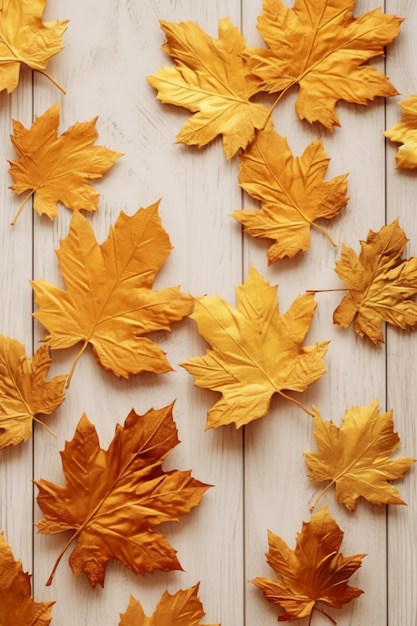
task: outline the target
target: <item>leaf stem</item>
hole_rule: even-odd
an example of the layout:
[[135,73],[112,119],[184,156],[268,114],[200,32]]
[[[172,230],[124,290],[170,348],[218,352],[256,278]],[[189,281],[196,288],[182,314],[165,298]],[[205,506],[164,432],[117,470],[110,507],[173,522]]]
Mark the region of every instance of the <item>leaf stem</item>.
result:
[[39,68],[34,69],[44,76],[49,80],[66,96],[66,92],[64,88],[49,74],[44,70]]
[[337,247],[337,243],[333,240],[327,230],[315,223],[316,222],[311,222],[311,226],[321,233],[326,237],[333,247]]
[[14,218],[10,223],[10,225],[14,226],[16,224],[19,217],[27,201],[32,197],[35,192],[35,189],[32,189],[29,194],[27,194],[20,205]]
[[288,85],[280,92],[271,106],[267,115],[265,121],[263,128],[264,130],[267,125],[271,117],[274,110],[280,101],[284,96],[290,88],[294,86],[295,82],[292,82],[292,83]]
[[33,420],[37,423],[44,427],[47,432],[52,436],[56,438],[57,436],[46,424],[35,416],[33,416]]
[[308,510],[313,511],[321,498],[334,483],[334,481],[330,481],[326,486],[326,487],[322,489],[322,490],[310,506]]
[[55,562],[45,586],[50,586],[52,583],[55,573],[60,562],[65,553],[75,538],[76,538],[80,531],[80,529],[78,529],[70,538],[65,545],[63,549]]
[[301,408],[304,412],[313,417],[314,413],[310,411],[300,402],[294,398],[286,394],[281,390],[278,390],[277,393],[286,399],[294,403]]
[[332,624],[336,625],[337,623],[329,614],[315,605],[312,610],[316,610],[323,615],[329,619],[332,623]]
[[315,290],[311,289],[307,289],[306,292],[309,293],[318,293],[337,292],[348,291],[348,288],[334,288],[332,289],[317,289]]
[[70,371],[67,377],[65,387],[63,388],[67,389],[69,388],[71,381],[73,375],[77,364],[82,355],[85,351],[88,345],[88,340],[85,340],[85,341],[81,349],[77,355],[73,363]]

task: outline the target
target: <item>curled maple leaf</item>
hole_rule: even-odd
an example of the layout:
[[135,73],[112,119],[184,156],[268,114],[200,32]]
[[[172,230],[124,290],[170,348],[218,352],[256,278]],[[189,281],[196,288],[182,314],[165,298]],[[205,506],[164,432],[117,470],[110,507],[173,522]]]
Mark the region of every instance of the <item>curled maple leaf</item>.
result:
[[393,142],[401,143],[396,152],[396,166],[400,169],[412,169],[417,168],[417,95],[411,95],[406,99],[398,103],[402,111],[401,121],[396,124],[390,129],[383,134]]
[[268,563],[277,575],[279,579],[256,578],[251,581],[262,591],[268,601],[278,605],[285,611],[278,616],[278,621],[295,621],[309,616],[315,610],[325,614],[332,622],[337,623],[321,609],[318,602],[337,609],[361,595],[363,591],[348,584],[350,578],[360,566],[365,554],[344,557],[339,551],[344,534],[330,514],[326,506],[318,512],[313,514],[309,522],[303,522],[301,533],[297,534],[295,550],[291,550],[283,539],[268,530],[269,551],[266,556]]
[[69,563],[75,574],[85,573],[94,588],[97,583],[104,586],[105,567],[110,558],[115,558],[136,573],[144,574],[159,569],[165,571],[182,569],[174,550],[162,533],[153,528],[163,522],[176,521],[199,503],[203,494],[210,486],[193,478],[190,471],[171,470],[166,472],[162,470],[162,462],[179,442],[171,405],[160,409],[151,409],[142,417],[132,410],[125,420],[124,426],[117,425],[114,437],[107,450],[100,449],[96,429],[84,414],[79,422],[72,441],[67,442],[61,456],[66,483],[63,487],[42,479],[35,482],[39,490],[37,501],[45,517],[35,524],[43,535],[71,531],[71,536],[57,560],[47,583],[51,584],[56,569],[63,555],[73,542],[78,542],[69,558]]

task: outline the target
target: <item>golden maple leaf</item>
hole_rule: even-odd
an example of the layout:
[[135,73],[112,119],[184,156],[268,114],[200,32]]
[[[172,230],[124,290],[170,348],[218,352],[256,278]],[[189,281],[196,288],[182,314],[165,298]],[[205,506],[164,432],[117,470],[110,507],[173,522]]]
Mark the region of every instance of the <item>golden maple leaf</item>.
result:
[[89,344],[98,363],[118,376],[126,378],[130,375],[146,371],[161,373],[172,370],[163,352],[154,342],[141,335],[160,330],[170,330],[170,325],[188,315],[192,308],[193,300],[191,296],[183,293],[176,287],[154,291],[152,287],[155,276],[168,257],[172,247],[158,215],[158,202],[146,208],[139,209],[132,217],[122,212],[103,243],[98,245],[90,223],[78,212],[74,213],[67,238],[63,240],[57,253],[59,267],[67,288],[63,290],[43,280],[31,281],[39,309],[34,315],[50,333],[41,340],[52,349],[65,349],[82,342],[81,348],[68,379],[68,386],[76,363]]
[[[175,626],[201,626],[200,620],[205,616],[202,604],[198,597],[198,591],[199,583],[187,589],[178,591],[172,595],[166,590],[157,605],[153,614],[149,617],[146,616],[140,603],[131,595],[129,605],[125,613],[121,615],[119,626],[169,626],[175,624]],[[220,626],[219,624],[215,624],[206,626]]]
[[417,168],[417,95],[412,95],[399,103],[402,111],[402,116],[401,121],[396,124],[390,129],[383,134],[392,141],[401,144],[396,153],[396,166],[400,169],[412,169]]
[[11,549],[2,533],[0,533],[0,625],[5,626],[48,626],[51,622],[51,608],[54,602],[35,602],[31,594],[31,586],[29,574],[23,571],[21,562],[15,560]]
[[272,129],[263,131],[258,131],[254,141],[241,157],[239,181],[243,189],[250,195],[261,203],[261,210],[238,210],[232,214],[244,227],[245,232],[255,237],[267,238],[275,240],[268,250],[269,265],[285,256],[292,257],[301,251],[307,250],[310,245],[310,226],[325,234],[330,240],[335,245],[325,230],[314,222],[317,218],[331,219],[337,215],[347,202],[347,175],[341,175],[328,182],[323,181],[329,163],[321,139],[310,143],[301,157],[294,158],[286,140]]
[[315,610],[325,614],[335,624],[334,620],[321,609],[319,603],[335,608],[340,608],[363,593],[360,589],[348,585],[348,580],[360,566],[365,554],[344,557],[339,551],[344,534],[330,514],[326,506],[312,516],[309,522],[303,522],[301,533],[297,534],[295,550],[291,550],[283,539],[268,530],[269,551],[266,556],[268,563],[277,575],[279,579],[256,578],[251,581],[262,591],[268,601],[278,605],[285,611],[278,616],[278,621],[295,621],[309,616]]
[[0,449],[10,445],[17,445],[31,437],[33,428],[33,420],[47,428],[40,418],[40,414],[50,414],[65,400],[64,389],[66,376],[57,376],[49,381],[45,380],[51,361],[48,348],[42,345],[31,359],[26,356],[25,347],[15,339],[0,335]]
[[160,409],[151,409],[142,417],[132,410],[122,426],[117,424],[114,437],[107,451],[100,448],[96,430],[85,415],[80,419],[72,441],[67,442],[61,455],[66,484],[64,488],[43,479],[35,482],[39,490],[37,501],[45,517],[35,524],[43,535],[71,531],[71,536],[57,560],[47,584],[51,584],[56,569],[63,555],[73,542],[78,542],[68,559],[74,574],[85,572],[91,585],[104,585],[105,567],[110,559],[115,558],[136,573],[144,574],[157,569],[167,571],[182,569],[174,550],[162,533],[154,528],[163,522],[176,521],[199,503],[203,494],[209,486],[193,478],[190,471],[171,470],[166,472],[162,470],[162,462],[179,442],[171,405]]
[[46,4],[46,0],[2,0],[0,7],[0,91],[6,89],[9,94],[18,86],[21,63],[24,64],[46,76],[59,88],[64,91],[44,70],[51,58],[59,52],[64,47],[61,41],[62,36],[66,29],[69,22],[68,20],[58,20],[51,22],[43,22],[42,17]]
[[95,125],[97,117],[88,122],[76,123],[58,137],[58,129],[60,114],[60,105],[53,105],[42,115],[36,118],[31,128],[27,130],[19,121],[13,120],[13,132],[11,139],[19,159],[11,162],[9,171],[15,182],[10,188],[17,195],[28,192],[18,210],[17,214],[11,224],[15,224],[20,213],[28,199],[34,195],[34,208],[40,215],[45,214],[53,221],[57,215],[57,202],[62,202],[68,209],[94,211],[98,208],[99,193],[91,186],[90,180],[99,179],[123,154],[112,151],[103,146],[93,145],[98,136]]
[[367,242],[361,241],[361,251],[358,257],[351,248],[343,244],[341,258],[337,261],[335,271],[346,284],[349,291],[334,312],[333,317],[334,323],[346,328],[353,322],[356,333],[361,337],[366,336],[374,343],[383,342],[382,323],[387,322],[403,329],[417,325],[417,304],[409,299],[417,293],[417,256],[404,261],[401,256],[408,240],[403,230],[399,225],[398,220],[394,220],[391,224],[384,226],[377,232],[369,231]]
[[286,394],[284,390],[301,392],[325,373],[323,358],[329,342],[324,342],[304,347],[303,341],[309,329],[316,306],[313,294],[305,294],[298,297],[284,315],[279,315],[276,287],[272,287],[252,266],[245,284],[236,288],[237,298],[237,308],[233,307],[219,296],[205,297],[196,300],[194,311],[190,317],[196,321],[200,335],[213,347],[204,356],[192,358],[181,365],[195,377],[195,385],[221,392],[222,397],[208,412],[206,428],[216,428],[233,422],[237,428],[265,415],[269,409],[271,398],[275,393],[298,404],[296,400]]
[[379,413],[379,402],[375,400],[363,407],[356,406],[346,411],[341,425],[338,429],[332,421],[324,422],[318,410],[313,408],[315,429],[314,435],[319,449],[319,453],[305,452],[305,461],[309,471],[310,481],[331,481],[315,501],[311,508],[313,509],[325,491],[334,483],[336,500],[344,505],[350,511],[355,511],[358,497],[362,497],[374,505],[391,504],[405,504],[396,488],[387,481],[403,477],[415,460],[408,457],[390,459],[390,455],[401,443],[398,434],[393,431],[392,411]]
[[245,148],[253,140],[255,128],[263,128],[267,120],[269,110],[262,105],[250,102],[251,96],[259,90],[259,80],[251,75],[241,55],[245,48],[245,40],[237,28],[233,26],[227,17],[219,21],[218,40],[209,37],[195,22],[182,22],[177,24],[160,21],[167,38],[163,48],[175,62],[175,67],[165,67],[148,77],[148,81],[158,92],[157,98],[162,102],[187,108],[194,114],[177,135],[177,141],[190,145],[204,146],[219,135],[223,135],[223,146],[227,159],[231,158],[241,148]]
[[263,12],[258,21],[258,29],[269,48],[248,49],[244,55],[254,75],[262,80],[261,88],[267,92],[279,94],[276,102],[294,85],[299,84],[299,92],[296,104],[296,110],[299,117],[311,123],[318,121],[330,130],[335,125],[340,125],[335,106],[338,100],[365,105],[377,96],[387,97],[398,93],[386,76],[373,67],[364,64],[370,59],[384,54],[384,48],[396,38],[403,20],[393,15],[385,15],[378,9],[370,11],[357,18],[352,17],[355,0],[341,0],[329,2],[325,0],[296,0],[292,9],[288,8],[282,0],[263,0]]

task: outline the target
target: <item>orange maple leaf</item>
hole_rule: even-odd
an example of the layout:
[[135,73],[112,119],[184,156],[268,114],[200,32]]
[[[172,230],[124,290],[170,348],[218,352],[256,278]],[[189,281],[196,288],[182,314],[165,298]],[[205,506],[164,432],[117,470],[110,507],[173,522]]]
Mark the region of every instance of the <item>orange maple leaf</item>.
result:
[[396,124],[390,129],[383,134],[392,141],[401,144],[396,153],[396,166],[400,169],[412,169],[417,168],[417,95],[411,95],[406,99],[398,103],[401,107],[402,113],[401,121]]
[[233,26],[228,18],[223,18],[219,23],[217,40],[210,37],[194,22],[182,22],[177,24],[160,21],[167,38],[163,48],[175,62],[176,67],[164,67],[156,73],[148,77],[149,83],[158,90],[158,99],[162,102],[187,108],[194,114],[177,136],[177,141],[190,145],[204,146],[219,135],[223,135],[223,146],[227,159],[231,158],[241,148],[245,148],[253,140],[255,128],[264,128],[268,115],[268,109],[262,105],[250,102],[251,96],[259,90],[259,80],[249,74],[249,70],[241,55],[245,48],[245,40],[237,28]]
[[84,571],[93,587],[98,583],[104,587],[105,567],[110,559],[115,558],[136,573],[144,574],[159,569],[165,571],[182,569],[174,550],[162,533],[153,528],[163,522],[176,521],[199,503],[203,494],[209,486],[193,478],[190,471],[171,470],[166,472],[162,470],[162,462],[179,442],[171,405],[160,409],[151,409],[142,417],[132,410],[126,419],[124,426],[117,425],[114,437],[107,451],[100,448],[96,430],[84,414],[79,422],[73,440],[67,443],[61,455],[66,484],[62,487],[45,480],[35,481],[39,491],[37,501],[45,517],[35,524],[43,535],[70,531],[71,535],[54,566],[47,584],[51,584],[56,569],[63,555],[73,542],[78,542],[69,558],[70,567],[77,575]]
[[[140,603],[131,595],[129,605],[125,613],[121,615],[119,626],[158,626],[175,624],[175,626],[201,626],[200,620],[205,616],[202,604],[198,597],[198,591],[199,583],[187,589],[178,591],[172,595],[166,590],[157,605],[153,614],[149,617],[146,616]],[[209,626],[221,626],[218,624],[206,625]]]
[[305,294],[298,297],[284,315],[279,315],[276,287],[272,286],[252,267],[246,282],[236,289],[237,297],[237,308],[233,307],[218,296],[204,297],[196,300],[194,311],[190,317],[196,321],[200,335],[213,347],[204,356],[190,359],[181,365],[195,377],[195,385],[221,392],[222,397],[208,412],[206,428],[213,428],[232,423],[239,427],[266,414],[269,409],[271,398],[276,393],[300,405],[297,400],[287,395],[284,390],[301,392],[325,373],[323,357],[327,350],[328,341],[305,347],[303,341],[309,329],[316,306],[313,294]]
[[92,211],[97,210],[100,195],[91,185],[89,181],[100,178],[123,154],[112,151],[103,146],[94,145],[98,135],[95,125],[97,117],[88,122],[76,123],[58,137],[58,129],[60,114],[60,105],[53,105],[42,116],[36,117],[35,121],[30,129],[26,129],[19,121],[13,120],[13,132],[11,139],[19,159],[11,162],[9,171],[16,183],[9,188],[18,195],[29,191],[19,208],[16,216],[10,224],[15,224],[27,200],[34,195],[34,208],[40,215],[45,214],[53,221],[58,214],[57,207],[58,202],[75,211],[81,210]]
[[122,212],[103,243],[98,244],[89,222],[78,212],[72,216],[68,237],[63,240],[57,252],[59,267],[67,288],[62,289],[42,280],[32,281],[39,310],[34,315],[50,333],[41,340],[53,349],[65,349],[82,342],[82,346],[68,378],[68,386],[76,363],[89,344],[98,363],[118,376],[127,378],[131,375],[146,371],[161,373],[172,370],[163,351],[152,341],[141,335],[158,330],[170,330],[170,325],[188,315],[192,308],[193,300],[191,296],[183,293],[176,287],[154,291],[152,287],[155,276],[168,257],[172,247],[158,215],[158,202],[149,207],[140,209],[131,217]]
[[57,376],[48,382],[46,378],[51,362],[48,348],[43,346],[30,358],[26,356],[25,347],[15,339],[0,335],[0,449],[10,445],[17,445],[31,437],[33,428],[33,421],[37,422],[49,430],[40,418],[42,414],[50,414],[65,400],[64,389],[66,376]]
[[323,181],[330,159],[326,156],[321,139],[310,143],[301,157],[293,157],[286,139],[270,129],[257,132],[254,141],[241,157],[239,182],[243,189],[250,195],[261,203],[261,210],[238,210],[232,214],[244,227],[245,232],[255,237],[267,238],[275,240],[268,250],[268,260],[270,264],[285,256],[292,257],[301,251],[307,250],[310,245],[310,226],[326,235],[332,244],[336,245],[324,229],[314,222],[319,218],[331,219],[336,216],[347,203],[347,175],[341,175],[328,182]]
[[398,434],[393,431],[392,411],[379,413],[379,402],[375,400],[368,405],[362,407],[356,406],[346,411],[340,429],[332,421],[324,422],[318,410],[313,408],[315,429],[314,435],[319,449],[319,453],[305,452],[305,461],[309,471],[310,481],[330,481],[311,507],[313,509],[320,498],[330,486],[334,484],[336,500],[344,505],[350,511],[356,510],[356,501],[361,496],[374,505],[391,504],[405,504],[396,488],[387,481],[403,477],[415,460],[408,457],[390,459],[390,453],[397,449],[401,443]]
[[367,242],[361,241],[361,252],[358,257],[354,250],[343,244],[341,257],[336,264],[335,271],[346,284],[349,291],[334,312],[333,319],[334,323],[346,328],[353,322],[355,331],[361,337],[366,336],[374,343],[383,342],[382,323],[387,322],[403,329],[417,325],[417,304],[409,299],[417,293],[417,256],[404,261],[401,256],[408,240],[403,230],[396,219],[391,224],[384,226],[377,232],[369,231]]
[[300,118],[312,123],[318,121],[330,130],[335,125],[340,125],[335,106],[338,100],[365,105],[377,96],[387,97],[398,93],[386,76],[373,67],[364,64],[370,59],[384,54],[384,48],[396,38],[403,20],[393,15],[385,15],[378,9],[370,11],[357,18],[352,17],[355,0],[341,0],[330,2],[326,0],[296,0],[292,9],[288,8],[282,0],[263,0],[263,12],[258,21],[258,29],[269,48],[248,49],[244,54],[253,74],[261,80],[261,89],[271,93],[279,93],[275,105],[292,86],[299,84],[299,93],[296,103],[296,111]]
[[262,591],[268,601],[278,605],[285,611],[278,616],[278,621],[295,621],[309,616],[315,610],[325,614],[332,622],[336,623],[317,603],[323,603],[328,606],[338,608],[362,594],[362,590],[348,585],[348,580],[360,566],[365,554],[344,557],[339,551],[344,534],[330,514],[326,506],[318,512],[312,515],[310,522],[303,522],[301,533],[297,533],[296,550],[291,550],[283,539],[268,530],[269,551],[266,556],[268,563],[279,577],[278,579],[256,578],[251,581]]
[[30,575],[23,571],[21,562],[15,560],[11,549],[2,533],[0,533],[0,625],[5,626],[48,626],[51,622],[51,608],[54,602],[35,602],[31,594],[31,590]]

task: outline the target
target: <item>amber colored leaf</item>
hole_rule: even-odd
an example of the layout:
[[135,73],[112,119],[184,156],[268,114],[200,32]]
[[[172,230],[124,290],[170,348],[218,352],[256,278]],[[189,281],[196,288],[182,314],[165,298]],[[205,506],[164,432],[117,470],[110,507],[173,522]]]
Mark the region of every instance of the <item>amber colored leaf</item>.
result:
[[33,420],[45,426],[41,419],[42,415],[50,414],[66,399],[63,390],[67,376],[57,376],[49,381],[45,380],[51,363],[48,347],[43,346],[30,358],[26,356],[25,347],[15,339],[0,335],[0,449],[10,445],[17,445],[31,437],[33,428]]
[[172,405],[160,409],[151,409],[142,417],[132,410],[126,419],[124,426],[117,425],[114,437],[107,450],[100,449],[97,431],[84,414],[79,422],[72,441],[67,442],[61,455],[66,484],[64,488],[43,479],[35,483],[39,489],[37,501],[45,517],[35,524],[43,535],[68,531],[72,533],[53,569],[47,584],[51,584],[54,573],[63,555],[73,542],[78,542],[68,560],[75,574],[85,572],[91,585],[104,585],[105,565],[114,557],[136,573],[144,574],[159,569],[165,571],[182,569],[174,550],[162,533],[153,528],[163,522],[176,521],[199,503],[203,494],[209,486],[193,478],[190,471],[171,470],[166,472],[161,467],[164,460],[179,442],[177,431],[172,415]]
[[315,427],[314,435],[319,449],[319,453],[305,452],[305,461],[309,471],[310,481],[331,481],[311,506],[312,510],[325,491],[334,483],[336,500],[344,505],[350,511],[355,511],[358,498],[362,497],[374,505],[391,504],[405,504],[396,488],[387,482],[402,477],[416,460],[406,457],[390,459],[390,454],[400,446],[400,438],[393,428],[392,411],[379,413],[379,402],[375,400],[368,405],[361,407],[357,406],[347,410],[339,429],[332,421],[324,422],[317,409],[312,410]]
[[417,304],[409,299],[417,293],[417,256],[404,261],[401,256],[408,240],[403,230],[396,219],[391,224],[384,226],[377,232],[369,231],[367,242],[361,241],[361,251],[358,257],[351,248],[343,244],[341,257],[336,264],[335,271],[345,283],[349,291],[334,312],[333,317],[334,323],[346,328],[353,322],[355,332],[361,337],[366,336],[374,343],[383,342],[382,323],[387,322],[403,329],[415,326],[417,322]]
[[94,144],[98,136],[95,118],[88,122],[76,123],[58,137],[58,128],[60,116],[60,105],[53,105],[42,115],[36,118],[31,128],[27,130],[19,121],[13,120],[13,132],[11,139],[19,159],[11,162],[9,171],[15,182],[10,188],[17,195],[28,192],[11,224],[15,224],[24,204],[34,194],[34,208],[40,215],[45,214],[53,221],[58,214],[57,207],[58,202],[75,211],[82,210],[97,211],[100,194],[91,186],[91,181],[100,178],[123,154]]
[[56,20],[52,22],[43,22],[42,17],[46,4],[46,0],[2,0],[0,7],[0,91],[6,89],[9,94],[18,86],[21,65],[24,64],[46,76],[59,88],[64,91],[45,71],[48,62],[64,47],[61,38],[66,29],[69,22],[68,20]]
[[248,49],[245,57],[254,75],[262,81],[261,88],[270,93],[278,93],[278,101],[293,85],[299,85],[299,92],[296,104],[296,110],[299,117],[311,123],[318,121],[329,129],[340,124],[334,107],[339,100],[365,105],[377,96],[387,97],[398,93],[386,76],[376,69],[366,64],[368,60],[384,54],[384,48],[396,38],[403,20],[393,15],[383,14],[380,9],[371,10],[357,18],[352,17],[356,0],[295,0],[293,8],[289,9],[282,0],[263,0],[263,12],[258,21],[258,29],[269,48]]
[[[164,592],[151,617],[146,616],[140,603],[134,597],[130,597],[129,605],[125,613],[121,615],[119,626],[168,626],[172,625],[179,626],[201,626],[200,620],[205,616],[202,604],[198,597],[198,591],[199,583],[187,589],[179,591],[172,595],[167,591]],[[219,624],[213,625],[206,626],[220,626]]]
[[322,610],[319,603],[335,608],[340,608],[363,593],[360,589],[350,586],[347,582],[360,566],[365,554],[344,557],[339,551],[344,534],[330,514],[326,506],[311,516],[310,522],[303,522],[301,533],[297,534],[295,550],[291,550],[283,539],[268,530],[269,551],[266,556],[268,563],[277,575],[279,579],[256,578],[252,581],[263,593],[269,602],[279,605],[285,611],[279,615],[278,620],[291,622],[310,616],[314,609],[325,614],[335,623],[333,619]]
[[11,549],[4,537],[3,533],[0,533],[0,622],[1,626],[48,626],[51,622],[51,608],[54,602],[35,602],[31,594],[31,590],[30,575],[23,571],[21,562],[15,560]]
[[219,391],[223,396],[208,412],[206,428],[214,428],[233,423],[237,428],[263,416],[268,412],[272,396],[276,393],[302,406],[293,398],[287,395],[284,390],[302,392],[326,372],[323,360],[329,341],[303,347],[303,341],[310,327],[316,305],[313,294],[299,295],[284,315],[279,314],[276,290],[252,267],[245,283],[237,288],[237,308],[233,307],[219,296],[203,297],[196,300],[194,312],[191,316],[196,322],[200,335],[212,346],[203,357],[195,357],[182,364],[189,373],[195,376],[195,386]]
[[341,175],[328,182],[323,181],[330,159],[326,156],[321,139],[310,143],[301,157],[294,157],[285,138],[272,130],[257,131],[255,140],[241,156],[239,181],[242,188],[251,196],[261,202],[261,210],[238,210],[232,214],[244,227],[245,232],[255,237],[273,239],[274,243],[268,249],[268,260],[270,264],[286,256],[292,257],[301,251],[307,250],[310,245],[310,227],[314,228],[326,235],[333,245],[335,245],[325,230],[314,221],[320,218],[331,219],[337,215],[347,202],[347,175]]
[[398,169],[412,169],[417,168],[417,95],[412,95],[398,103],[402,111],[402,116],[401,121],[396,124],[390,129],[383,134],[392,141],[401,144],[396,153],[396,165]]
[[245,40],[237,28],[233,26],[227,17],[219,21],[218,40],[209,37],[195,22],[182,22],[177,24],[160,21],[167,38],[163,48],[175,62],[175,67],[165,67],[148,77],[148,81],[158,92],[157,98],[162,102],[184,107],[194,114],[177,135],[177,141],[190,145],[204,146],[219,135],[223,135],[223,147],[227,158],[231,158],[241,148],[245,148],[253,140],[255,128],[263,128],[267,120],[268,110],[262,105],[250,102],[251,96],[259,90],[259,80],[251,76],[241,54],[245,48]]
[[74,213],[67,238],[62,241],[57,253],[59,267],[67,288],[62,289],[42,280],[32,282],[39,309],[34,315],[49,333],[42,341],[52,349],[64,349],[83,342],[68,380],[68,385],[76,363],[89,344],[98,363],[118,376],[127,378],[131,375],[146,371],[161,373],[172,370],[163,352],[154,342],[141,335],[160,330],[170,330],[170,325],[188,315],[192,308],[193,300],[191,296],[183,293],[176,287],[154,291],[152,287],[156,275],[169,256],[172,247],[158,215],[158,202],[149,207],[140,209],[132,216],[128,216],[122,211],[104,243],[98,244],[89,222],[78,212]]

